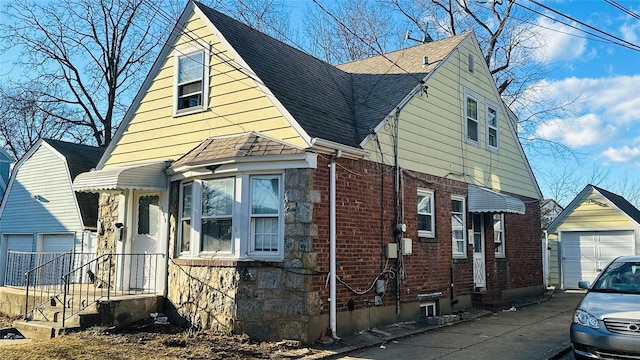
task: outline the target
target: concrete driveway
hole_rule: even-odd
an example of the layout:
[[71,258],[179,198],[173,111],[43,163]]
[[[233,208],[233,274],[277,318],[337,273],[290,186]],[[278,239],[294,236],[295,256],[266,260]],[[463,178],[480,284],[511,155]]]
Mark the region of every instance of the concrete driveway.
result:
[[516,311],[503,311],[450,326],[446,326],[404,338],[388,341],[381,345],[353,352],[341,358],[350,360],[363,359],[436,359],[454,360],[471,359],[477,360],[487,359],[537,359],[544,360],[551,359],[570,348],[569,335],[569,328],[575,306],[584,295],[584,292],[567,291],[554,294],[548,301],[516,309]]

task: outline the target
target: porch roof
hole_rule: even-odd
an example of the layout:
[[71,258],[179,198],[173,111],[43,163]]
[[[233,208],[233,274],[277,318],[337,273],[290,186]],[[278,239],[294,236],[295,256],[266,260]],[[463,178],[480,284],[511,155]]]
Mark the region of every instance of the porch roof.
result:
[[468,190],[468,202],[469,212],[476,213],[506,213],[525,214],[525,205],[520,199],[486,188],[474,185],[469,185]]
[[82,173],[75,178],[73,182],[73,190],[81,192],[98,192],[102,191],[131,189],[136,190],[165,190],[167,186],[167,176],[164,170],[168,167],[168,162],[160,161],[161,162],[146,163],[110,168]]

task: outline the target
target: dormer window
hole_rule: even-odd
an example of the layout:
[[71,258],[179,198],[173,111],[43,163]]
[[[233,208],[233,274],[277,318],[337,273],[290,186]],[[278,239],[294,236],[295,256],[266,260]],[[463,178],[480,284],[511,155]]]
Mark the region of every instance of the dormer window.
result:
[[175,92],[174,115],[178,115],[206,109],[207,105],[208,75],[208,58],[206,50],[201,48],[191,48],[193,49],[180,50],[176,51],[174,59],[175,59]]

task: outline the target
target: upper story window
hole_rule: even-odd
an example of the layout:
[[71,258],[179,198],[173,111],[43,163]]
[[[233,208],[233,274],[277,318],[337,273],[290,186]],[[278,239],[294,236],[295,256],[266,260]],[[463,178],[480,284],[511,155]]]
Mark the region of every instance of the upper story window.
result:
[[478,144],[479,138],[479,129],[478,106],[478,100],[474,97],[468,94],[465,94],[465,118],[466,116],[465,128],[466,140],[473,143]]
[[487,145],[490,150],[498,150],[498,114],[497,107],[490,103],[487,107],[486,116],[487,116],[486,123],[487,129],[486,134],[487,132]]
[[182,185],[180,200],[179,246],[178,253],[186,257],[223,257],[240,258],[247,257],[271,260],[282,260],[284,249],[283,183],[281,175],[252,175],[242,174],[233,177],[206,179],[197,179]]
[[465,202],[464,197],[456,196],[451,196],[451,211],[452,233],[452,254],[454,258],[466,258],[467,254],[466,237],[466,219]]
[[208,52],[202,48],[190,48],[192,49],[176,50],[174,57],[175,70],[174,79],[174,92],[175,94],[174,115],[178,115],[206,109],[207,105],[208,79],[208,72],[209,68],[208,59]]
[[417,199],[418,229],[418,237],[428,237],[433,238],[435,233],[434,197],[433,191],[421,189],[418,189]]
[[504,214],[494,214],[493,217],[494,241],[494,251],[496,257],[505,257],[505,246],[504,242],[505,238],[504,229]]

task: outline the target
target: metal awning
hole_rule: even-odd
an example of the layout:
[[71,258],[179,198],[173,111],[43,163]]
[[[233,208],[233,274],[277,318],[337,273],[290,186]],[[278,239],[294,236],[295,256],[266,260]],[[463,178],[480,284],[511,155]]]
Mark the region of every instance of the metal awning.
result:
[[520,199],[486,188],[473,185],[469,185],[468,190],[468,204],[469,212],[476,213],[481,213],[485,212],[492,213],[506,213],[525,214],[525,205]]
[[73,190],[81,192],[94,192],[118,190],[132,189],[137,190],[166,190],[167,184],[167,176],[164,171],[168,164],[165,160],[160,162],[148,163],[140,164],[96,170],[79,174],[73,181]]

